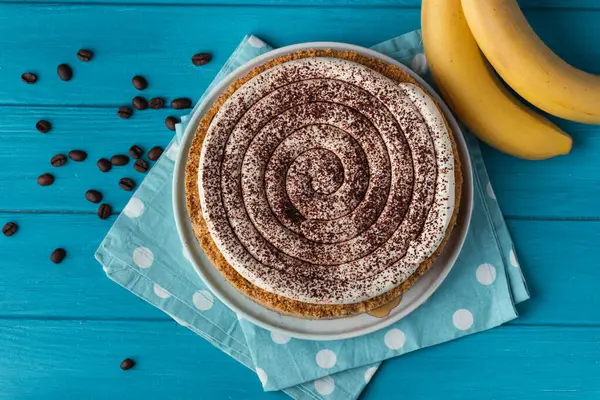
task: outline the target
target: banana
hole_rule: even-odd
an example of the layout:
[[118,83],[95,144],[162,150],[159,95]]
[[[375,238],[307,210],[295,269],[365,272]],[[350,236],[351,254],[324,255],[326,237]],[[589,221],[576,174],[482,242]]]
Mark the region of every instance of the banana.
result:
[[480,48],[494,68],[507,84],[529,102],[550,114],[566,119],[583,123],[600,124],[600,76],[587,73],[568,64],[549,49],[536,34],[525,18],[516,0],[461,0],[467,22]]
[[464,17],[460,0],[422,0],[422,27],[425,52],[432,74],[443,96],[460,120],[481,139],[496,149],[520,158],[529,159],[544,159],[568,153],[572,145],[572,139],[551,122],[527,107],[514,97],[502,83],[485,60],[482,55]]

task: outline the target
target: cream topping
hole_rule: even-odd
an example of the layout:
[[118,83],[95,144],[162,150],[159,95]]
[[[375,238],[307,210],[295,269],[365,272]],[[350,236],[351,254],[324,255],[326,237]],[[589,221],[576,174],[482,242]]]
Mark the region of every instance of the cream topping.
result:
[[226,259],[243,277],[265,290],[300,301],[325,304],[346,304],[366,300],[386,292],[403,282],[440,246],[454,210],[454,161],[451,141],[443,119],[431,98],[415,85],[397,83],[360,64],[333,58],[314,57],[280,64],[254,77],[239,89],[223,104],[210,125],[202,149],[198,182],[204,218],[215,243]]

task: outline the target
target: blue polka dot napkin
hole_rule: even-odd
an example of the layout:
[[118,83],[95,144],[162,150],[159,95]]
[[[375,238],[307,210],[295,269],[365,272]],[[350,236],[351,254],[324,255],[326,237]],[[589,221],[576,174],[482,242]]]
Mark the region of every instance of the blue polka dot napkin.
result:
[[[514,304],[526,300],[529,296],[508,231],[487,176],[477,140],[468,132],[466,136],[474,169],[474,208],[471,226],[458,261],[444,282],[429,300],[410,315],[386,329],[354,339],[324,342],[300,340],[260,328],[241,318],[218,301],[197,276],[178,237],[172,212],[171,183],[178,142],[176,138],[148,174],[96,252],[96,257],[110,279],[167,313],[175,320],[257,373],[265,390],[282,390],[295,399],[356,399],[368,383],[383,360],[495,327],[517,317]],[[416,31],[377,45],[373,49],[395,58],[427,78],[427,64],[423,52],[420,32]],[[255,36],[247,36],[241,43],[214,80],[213,85],[243,63],[272,49]],[[179,139],[189,118],[184,117],[177,129]]]

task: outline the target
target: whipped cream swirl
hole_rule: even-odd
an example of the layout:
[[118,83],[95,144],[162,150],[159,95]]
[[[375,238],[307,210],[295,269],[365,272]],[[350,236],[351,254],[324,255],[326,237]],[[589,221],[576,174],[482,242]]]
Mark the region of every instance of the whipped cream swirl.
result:
[[349,304],[373,298],[401,284],[440,246],[454,210],[454,159],[451,141],[443,119],[431,98],[415,85],[397,83],[360,64],[334,58],[314,57],[280,64],[254,77],[240,88],[223,104],[210,125],[203,144],[198,181],[203,214],[212,237],[225,258],[243,277],[264,290],[300,301],[323,304]]

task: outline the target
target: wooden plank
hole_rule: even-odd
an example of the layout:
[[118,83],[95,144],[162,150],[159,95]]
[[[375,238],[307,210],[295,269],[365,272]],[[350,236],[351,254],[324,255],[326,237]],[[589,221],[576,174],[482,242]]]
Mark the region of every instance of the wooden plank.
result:
[[[299,9],[263,7],[124,7],[116,14],[114,6],[55,6],[4,4],[0,16],[7,19],[6,24],[0,24],[0,34],[4,28],[10,50],[0,54],[0,102],[32,102],[98,104],[105,106],[80,108],[20,106],[0,107],[0,143],[11,143],[0,148],[0,183],[5,190],[0,191],[0,210],[72,210],[94,212],[94,206],[83,201],[83,193],[92,185],[106,193],[108,200],[119,210],[126,202],[129,194],[116,189],[117,173],[99,174],[93,163],[97,158],[124,151],[133,143],[149,146],[167,143],[171,136],[162,125],[164,117],[173,112],[168,110],[139,112],[129,121],[120,120],[114,115],[117,105],[127,103],[136,92],[129,83],[130,76],[139,71],[122,72],[135,65],[152,66],[151,86],[161,90],[148,89],[148,95],[176,91],[197,98],[252,21],[259,21],[266,16],[277,24],[282,20],[298,17],[311,18],[314,24],[309,31],[303,23],[291,30],[281,26],[262,27],[262,33],[279,44],[321,39],[345,40],[367,45],[396,34],[395,27],[418,27],[418,10],[390,11],[372,8],[357,13],[347,8]],[[544,162],[527,162],[514,159],[488,149],[484,151],[491,178],[504,211],[507,215],[517,217],[538,217],[599,218],[600,214],[596,199],[600,196],[599,173],[595,153],[600,145],[600,128],[568,123],[561,123],[577,141],[572,155]],[[53,78],[28,87],[18,80],[17,59],[56,59],[65,47],[62,37],[93,37],[79,21],[87,19],[87,13],[98,14],[98,26],[109,26],[106,53],[101,52],[93,63],[74,65],[82,69],[81,81],[61,82],[56,78],[52,61],[47,73]],[[532,20],[549,43],[570,60],[592,68],[600,67],[600,48],[594,44],[600,36],[599,12],[565,12],[531,11]],[[201,47],[219,49],[215,56],[215,62],[199,70],[182,59],[193,53],[188,36],[200,36]],[[81,146],[91,154],[86,163],[55,169],[48,165],[51,155]],[[174,16],[159,27],[166,36],[172,38],[173,45],[158,45],[150,41],[139,12],[151,20]],[[207,20],[203,25],[213,42],[198,34],[196,24],[172,25],[176,15],[192,16],[201,9]],[[45,14],[52,15],[54,36],[44,41],[32,37],[41,30],[31,28],[41,24]],[[39,188],[34,179],[48,169],[57,174],[57,182],[53,187]],[[40,135],[33,127],[39,118],[49,118],[56,127],[49,135]],[[122,39],[116,24],[130,30],[123,35],[140,44],[141,51],[132,52],[130,45],[114,45]],[[244,19],[225,30],[219,21],[227,15],[233,20]],[[32,46],[25,48],[19,44],[22,36]],[[135,176],[130,166],[123,170]],[[238,35],[233,31],[242,27]]]
[[[126,392],[128,399],[181,398],[224,399],[233,398],[256,399],[284,399],[281,393],[263,393],[254,374],[175,322],[45,321],[0,321],[0,347],[4,350],[0,362],[0,381],[3,398],[33,399],[41,396],[61,398],[68,394],[80,398],[122,398]],[[418,351],[386,362],[361,397],[365,399],[389,398],[390,388],[399,388],[399,378],[403,383],[401,389],[405,398],[478,400],[484,398],[519,399],[565,398],[594,399],[600,395],[600,349],[600,327],[503,327],[431,348]],[[138,363],[134,369],[126,371],[119,370],[119,362],[126,357],[133,357]]]
[[[301,6],[322,7],[326,6],[349,7],[395,7],[418,8],[421,4],[421,0],[295,0],[291,2],[288,0],[178,0],[174,3],[167,0],[100,0],[95,3],[108,4],[121,3],[130,5],[133,4],[159,4],[206,5],[213,5],[218,4],[232,6],[263,6],[296,7]],[[520,0],[519,2],[522,8],[541,8],[598,9],[600,6],[595,0]],[[81,4],[83,0],[63,0],[59,1],[51,0],[0,0],[0,3],[66,3]]]
[[533,298],[517,307],[521,317],[513,322],[517,324],[600,324],[600,295],[597,295],[597,283],[600,276],[599,264],[600,248],[597,244],[600,240],[600,221],[595,221],[509,221],[508,226],[514,241],[521,266]]
[[[0,290],[3,295],[0,317],[19,318],[79,318],[86,319],[169,318],[106,278],[100,266],[93,258],[94,251],[109,228],[112,221],[102,221],[91,215],[65,214],[0,214],[0,222],[13,218],[20,226],[19,233],[10,238],[0,237],[0,259],[3,267]],[[519,221],[509,221],[509,228],[513,236],[522,267],[532,292],[532,299],[519,307],[521,315],[515,324],[565,324],[600,325],[600,293],[597,289],[599,248],[595,244],[600,242],[600,222],[538,221]],[[55,265],[50,262],[49,255],[54,248],[63,246],[69,255],[61,265]]]
[[[0,104],[17,104],[92,105],[116,106],[128,102],[136,93],[129,80],[137,73],[145,75],[151,84],[144,95],[185,96],[197,99],[220,67],[245,34],[254,33],[278,46],[308,41],[327,40],[346,42],[368,46],[420,27],[420,11],[416,8],[363,7],[358,13],[353,7],[333,7],[171,6],[65,5],[1,4],[0,9],[0,36],[4,38],[0,61]],[[600,47],[596,46],[600,34],[599,13],[592,10],[552,10],[532,9],[527,15],[548,45],[569,61],[592,72],[600,72]],[[202,68],[192,67],[189,57],[199,51],[213,51],[215,61]],[[74,79],[63,83],[56,77],[56,66],[64,61],[74,66]],[[87,47],[97,52],[93,63],[80,63],[74,55],[79,47]],[[20,81],[20,75],[27,71],[39,73],[39,81],[34,85],[27,85]],[[89,23],[90,15],[94,15],[94,24]]]
[[498,201],[504,214],[509,217],[562,218],[600,218],[599,200],[600,196],[600,165],[597,161],[597,156],[600,149],[600,126],[595,126],[564,122],[558,124],[574,138],[574,148],[569,155],[542,161],[531,161],[518,159],[499,152],[483,144],[482,149],[487,169]]
[[[0,211],[15,210],[73,211],[94,213],[98,206],[84,200],[84,194],[89,189],[100,190],[105,196],[105,201],[113,205],[115,211],[120,211],[132,194],[117,187],[120,177],[128,176],[140,183],[144,175],[133,170],[133,163],[114,169],[108,173],[101,173],[96,166],[97,159],[119,153],[125,153],[133,143],[147,150],[155,145],[166,146],[174,135],[164,127],[164,119],[173,110],[149,110],[137,113],[128,121],[116,117],[114,108],[50,107],[20,107],[0,107],[0,143],[11,143],[7,146],[0,146],[0,205]],[[600,150],[600,127],[572,124],[563,124],[575,139],[575,148],[570,155],[540,162],[525,161],[510,157],[484,146],[485,160],[496,195],[504,213],[510,217],[600,218],[600,166],[596,156]],[[71,162],[60,168],[50,167],[49,160],[56,153],[67,153],[72,149],[82,149],[90,153],[87,161],[80,163]],[[44,136],[35,130],[35,122],[43,117],[53,122],[55,128]],[[46,171],[56,175],[56,183],[48,187],[38,187],[36,177]]]
[[[103,192],[105,202],[111,204],[116,211],[122,210],[132,193],[121,190],[118,185],[120,178],[128,177],[140,184],[145,175],[133,169],[133,160],[126,166],[114,168],[107,173],[103,173],[96,167],[96,161],[101,157],[109,158],[115,154],[127,154],[130,146],[136,144],[146,151],[156,145],[164,147],[173,139],[173,133],[165,127],[164,120],[167,115],[179,115],[183,113],[172,110],[146,110],[135,114],[132,118],[125,120],[117,117],[115,108],[0,107],[0,143],[10,143],[10,146],[0,146],[0,202],[0,210],[64,210],[95,213],[98,206],[85,200],[85,192],[91,188]],[[71,161],[58,168],[50,166],[50,158],[58,153],[66,154],[73,149],[82,149],[88,153],[88,160],[79,163]],[[46,172],[54,173],[56,180],[52,186],[40,187],[37,183],[37,176]],[[40,134],[35,128],[35,123],[40,119],[46,119],[52,122],[54,128],[47,134]]]
[[597,399],[600,395],[600,352],[598,346],[600,339],[600,328],[548,327],[501,327],[496,329],[390,360],[385,362],[363,394],[365,399],[389,399],[390,388],[401,390],[403,399],[445,399],[449,400],[480,399],[532,400],[539,399]]
[[[62,214],[0,214],[0,226],[8,220],[14,220],[19,226],[19,231],[11,237],[0,236],[0,257],[3,272],[0,278],[0,291],[2,295],[0,314],[6,317],[70,318],[79,316],[85,318],[142,318],[169,319],[169,317],[106,278],[101,266],[94,258],[94,252],[108,231],[115,218],[103,221],[92,215]],[[49,258],[52,251],[59,246],[67,250],[67,256],[61,264],[54,265]]]
[[[97,398],[164,399],[192,398],[209,399],[252,398],[283,399],[287,397],[281,393],[264,394],[259,381],[254,373],[217,349],[195,334],[173,321],[156,322],[66,321],[0,321],[0,348],[4,349],[0,360],[0,399],[66,398]],[[132,357],[137,363],[136,368],[126,371],[120,370],[119,365],[125,357]]]
[[[325,40],[345,41],[365,45],[370,45],[419,27],[419,10],[394,9],[389,12],[368,8],[359,13],[350,8],[323,7],[313,8],[308,7],[150,6],[101,5],[103,6],[3,4],[0,8],[0,36],[6,37],[0,57],[0,102],[4,104],[31,104],[33,99],[38,104],[105,105],[116,106],[129,101],[137,93],[130,82],[135,73],[147,76],[150,86],[143,94],[149,96],[185,96],[197,99],[243,37],[249,33],[254,33],[278,46],[304,41]],[[214,54],[213,62],[201,68],[194,67],[189,60],[197,51],[210,51]],[[61,82],[56,75],[56,65],[68,61],[74,68],[74,79],[69,82]],[[80,47],[90,48],[96,52],[94,62],[80,63],[75,56]],[[24,85],[19,76],[27,70],[39,73],[39,81],[34,85]],[[94,16],[94,24],[89,23],[90,14]]]

